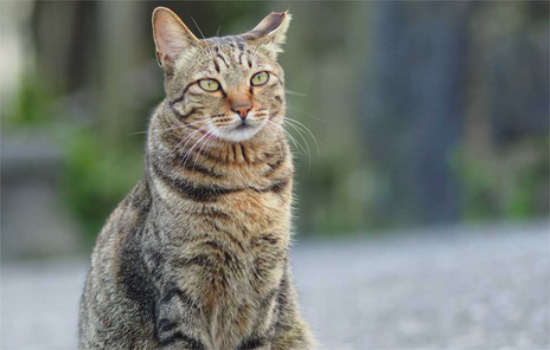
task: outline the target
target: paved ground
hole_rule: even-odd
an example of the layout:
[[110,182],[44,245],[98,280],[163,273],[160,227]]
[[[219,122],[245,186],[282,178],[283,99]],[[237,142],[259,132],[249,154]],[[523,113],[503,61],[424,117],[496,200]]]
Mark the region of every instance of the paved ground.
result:
[[[549,223],[537,225],[478,229],[450,229],[373,239],[350,240],[334,242],[303,242],[295,246],[292,252],[296,283],[300,292],[303,309],[324,349],[408,349],[419,348],[444,349],[550,349],[549,331],[550,297],[550,246]],[[1,349],[75,349],[76,339],[77,305],[87,264],[82,259],[51,263],[2,266],[1,323]]]

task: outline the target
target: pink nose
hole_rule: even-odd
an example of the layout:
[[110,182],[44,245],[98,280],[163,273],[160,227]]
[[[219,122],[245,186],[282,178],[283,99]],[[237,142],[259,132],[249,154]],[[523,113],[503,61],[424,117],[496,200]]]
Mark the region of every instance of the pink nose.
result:
[[236,113],[244,120],[247,116],[249,112],[252,108],[252,105],[248,102],[244,103],[238,104],[232,106],[231,109],[232,111]]

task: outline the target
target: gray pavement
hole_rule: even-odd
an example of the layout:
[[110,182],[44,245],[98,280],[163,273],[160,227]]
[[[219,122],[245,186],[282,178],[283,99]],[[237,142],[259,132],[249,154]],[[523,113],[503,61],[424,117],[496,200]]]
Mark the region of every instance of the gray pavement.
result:
[[[294,278],[300,294],[302,308],[324,349],[550,349],[550,242],[549,223],[525,226],[477,228],[432,229],[428,232],[410,232],[404,235],[387,235],[382,237],[323,241],[302,241],[291,250]],[[5,264],[1,270],[1,349],[75,349],[78,304],[86,268],[85,258],[45,263]]]

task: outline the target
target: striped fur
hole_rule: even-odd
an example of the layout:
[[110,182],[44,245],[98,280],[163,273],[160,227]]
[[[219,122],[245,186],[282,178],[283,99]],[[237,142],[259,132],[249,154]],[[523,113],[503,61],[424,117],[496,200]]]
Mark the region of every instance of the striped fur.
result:
[[[251,32],[236,36],[198,40],[168,9],[156,9],[154,17],[158,59],[165,72],[166,99],[157,108],[151,120],[146,149],[145,176],[111,215],[97,239],[81,303],[80,318],[80,349],[208,349],[307,350],[313,348],[313,339],[299,312],[288,260],[291,218],[293,164],[285,135],[281,128],[285,107],[283,70],[275,60],[288,26],[289,14],[271,14]],[[241,118],[230,111],[236,100],[245,101],[252,106],[248,116],[257,129],[245,134],[234,128],[225,133],[221,128],[232,128]],[[205,77],[217,79],[222,88],[214,92],[203,91],[197,82]],[[269,71],[269,81],[261,87],[251,86],[250,77],[257,71]]]

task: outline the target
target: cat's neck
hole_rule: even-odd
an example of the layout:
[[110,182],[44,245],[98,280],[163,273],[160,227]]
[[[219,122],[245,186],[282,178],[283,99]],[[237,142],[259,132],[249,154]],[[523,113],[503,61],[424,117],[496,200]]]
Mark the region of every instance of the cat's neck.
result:
[[167,178],[175,179],[181,183],[210,184],[219,187],[233,188],[238,187],[255,186],[259,188],[267,185],[270,180],[268,175],[273,167],[288,161],[291,167],[291,156],[286,139],[285,134],[277,128],[266,127],[261,130],[252,138],[243,142],[236,143],[197,133],[174,126],[160,115],[156,115],[150,127],[147,144],[146,169],[148,181],[153,185],[152,178],[162,176]]

